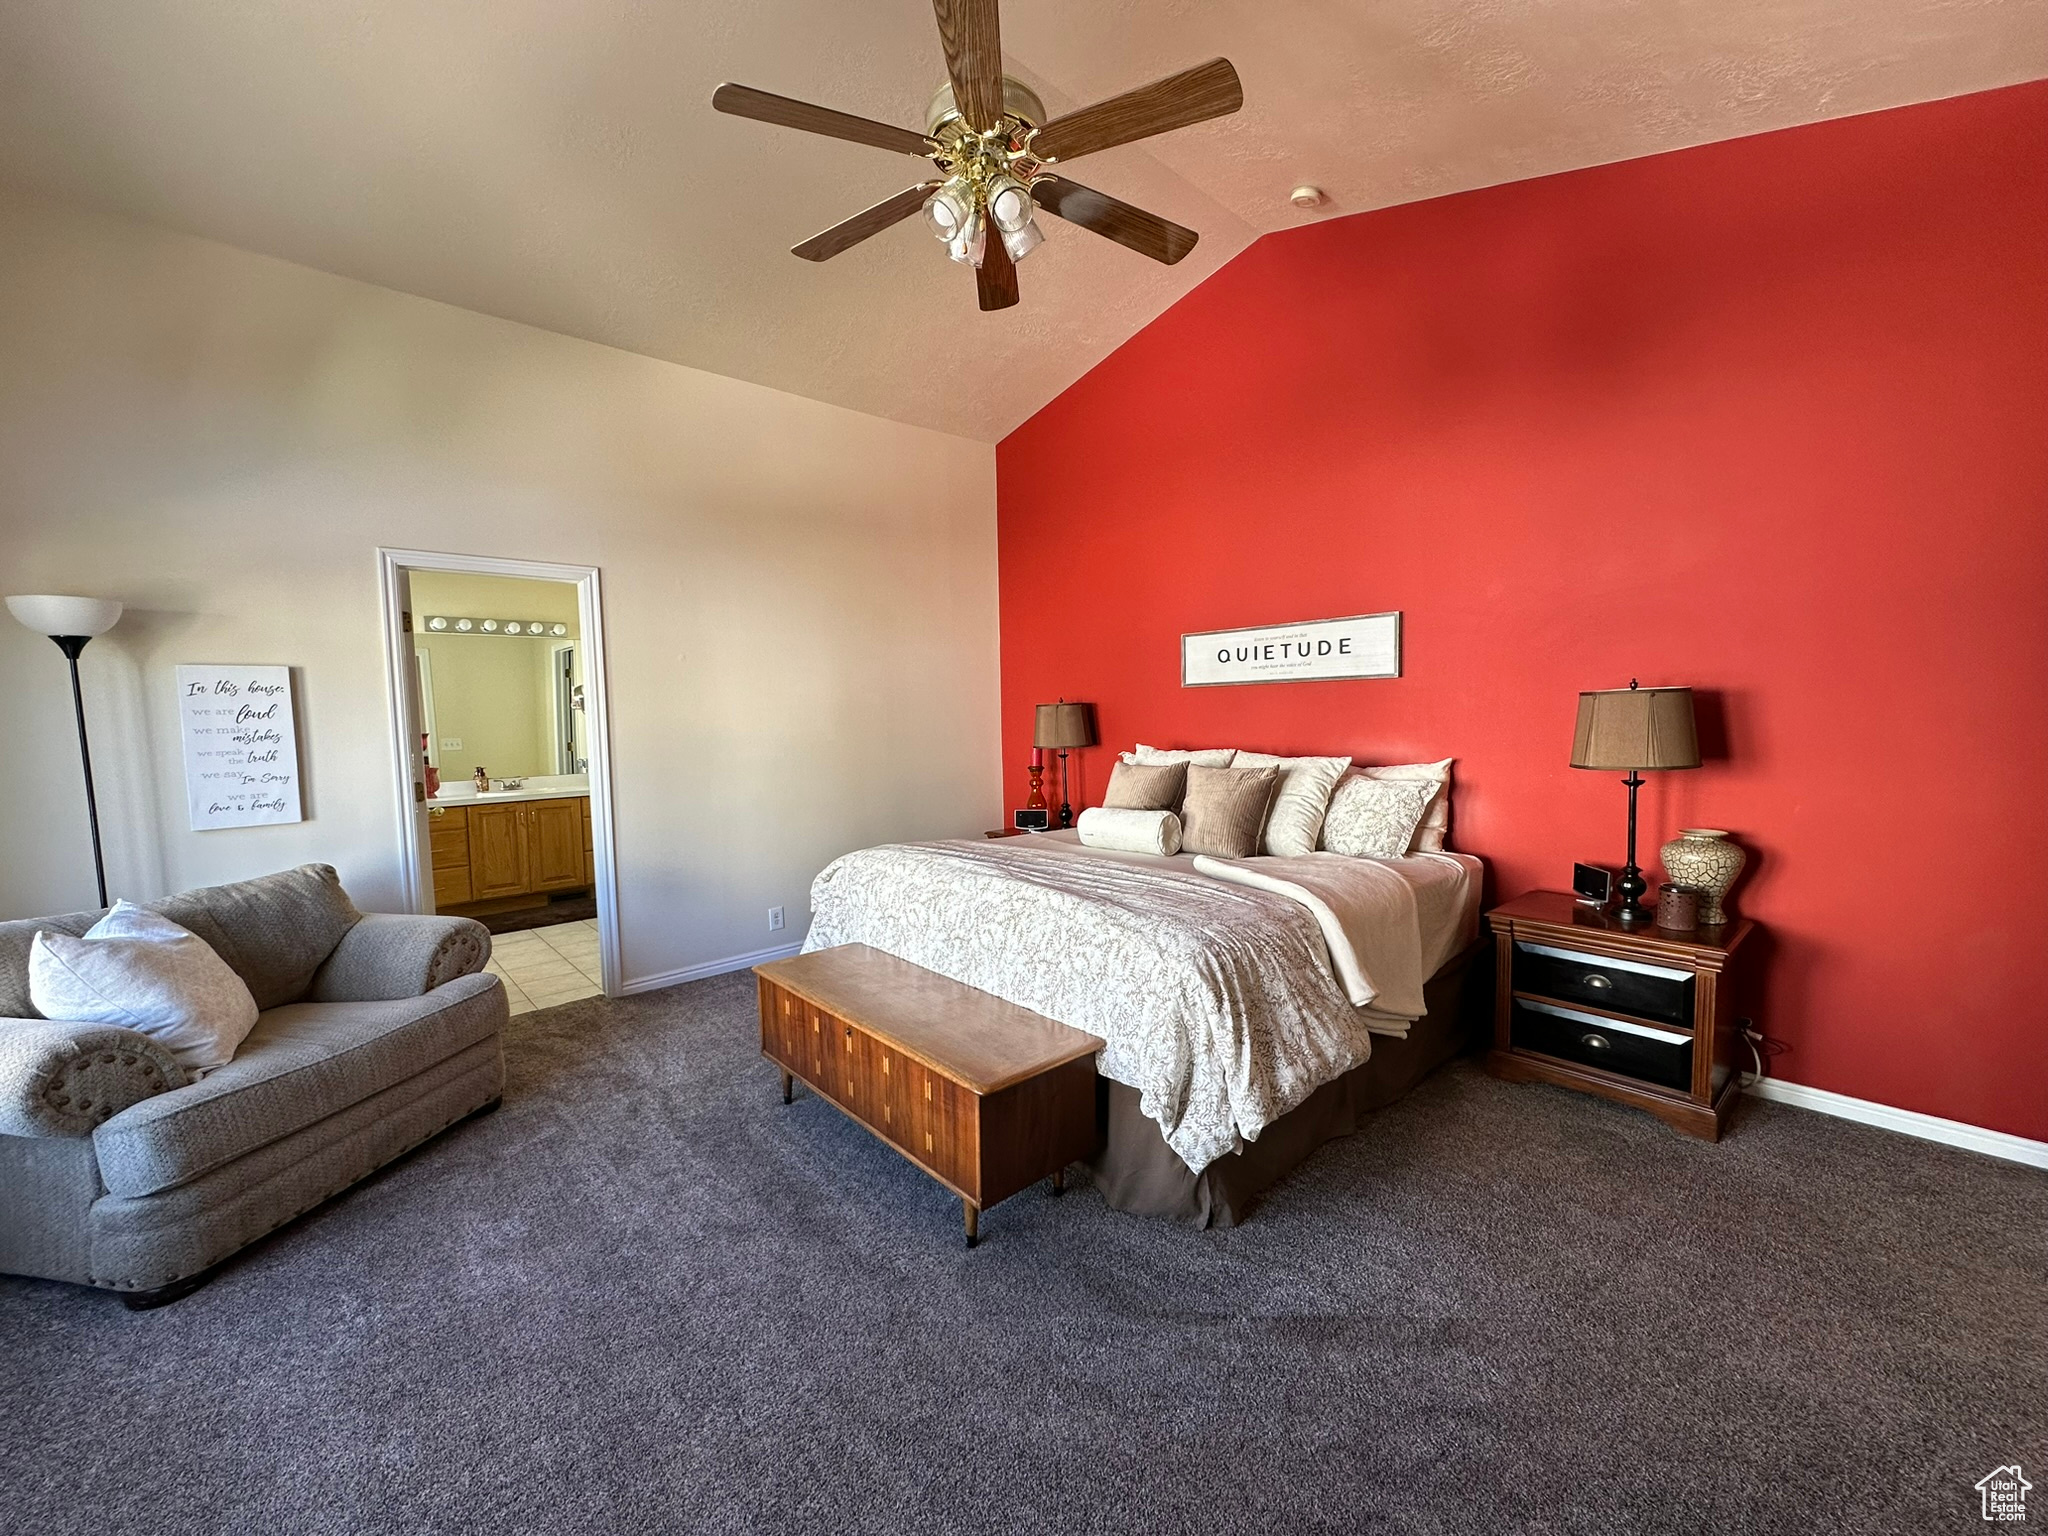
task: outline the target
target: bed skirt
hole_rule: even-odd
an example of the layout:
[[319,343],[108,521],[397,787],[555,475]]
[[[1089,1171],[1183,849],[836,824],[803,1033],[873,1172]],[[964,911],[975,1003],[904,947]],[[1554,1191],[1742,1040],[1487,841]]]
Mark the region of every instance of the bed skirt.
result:
[[1445,964],[1424,987],[1427,1014],[1413,1025],[1407,1038],[1376,1037],[1368,1062],[1323,1086],[1238,1152],[1220,1157],[1196,1175],[1166,1143],[1158,1125],[1142,1113],[1138,1089],[1104,1078],[1098,1080],[1098,1115],[1103,1131],[1102,1149],[1090,1163],[1094,1183],[1112,1207],[1140,1214],[1168,1217],[1201,1226],[1233,1226],[1248,1215],[1261,1193],[1298,1166],[1327,1141],[1357,1131],[1369,1115],[1403,1097],[1426,1076],[1482,1038],[1486,1004],[1491,1001],[1491,944],[1483,938]]

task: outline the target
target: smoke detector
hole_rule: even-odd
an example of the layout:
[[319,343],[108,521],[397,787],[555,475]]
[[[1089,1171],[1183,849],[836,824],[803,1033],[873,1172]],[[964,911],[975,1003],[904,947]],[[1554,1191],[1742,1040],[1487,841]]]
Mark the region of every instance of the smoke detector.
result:
[[1312,209],[1320,206],[1328,200],[1322,189],[1313,185],[1303,184],[1295,188],[1290,194],[1290,200],[1294,206],[1304,209]]

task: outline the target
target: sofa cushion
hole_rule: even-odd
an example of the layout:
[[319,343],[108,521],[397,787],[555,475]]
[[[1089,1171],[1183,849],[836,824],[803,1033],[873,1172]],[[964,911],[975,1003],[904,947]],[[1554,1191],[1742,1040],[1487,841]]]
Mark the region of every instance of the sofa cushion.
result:
[[313,864],[245,881],[197,889],[145,904],[205,939],[242,978],[262,1010],[300,1001],[306,994],[316,971],[361,916],[341,887],[336,871],[328,865]]
[[145,1100],[107,1121],[93,1134],[103,1184],[111,1195],[143,1196],[189,1181],[407,1079],[499,1031],[507,1019],[506,997],[497,978],[486,973],[463,977],[421,997],[390,1001],[290,1005],[265,1012],[232,1061],[197,1083]]

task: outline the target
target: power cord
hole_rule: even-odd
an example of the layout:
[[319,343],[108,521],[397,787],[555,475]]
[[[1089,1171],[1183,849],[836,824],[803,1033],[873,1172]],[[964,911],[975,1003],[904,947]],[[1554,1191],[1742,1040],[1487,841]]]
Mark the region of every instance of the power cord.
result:
[[1781,1054],[1787,1049],[1784,1043],[1771,1040],[1762,1033],[1750,1018],[1738,1018],[1736,1022],[1743,1041],[1748,1046],[1755,1064],[1755,1071],[1742,1085],[1746,1090],[1768,1075],[1765,1063],[1766,1057]]

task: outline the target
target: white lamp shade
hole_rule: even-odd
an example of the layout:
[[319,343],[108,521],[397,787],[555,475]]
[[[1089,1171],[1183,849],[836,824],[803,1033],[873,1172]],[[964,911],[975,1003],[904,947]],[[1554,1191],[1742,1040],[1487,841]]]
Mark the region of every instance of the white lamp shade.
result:
[[114,600],[62,595],[19,595],[5,598],[7,608],[18,621],[31,630],[49,636],[97,636],[112,628],[123,614],[123,604]]

